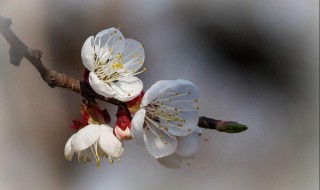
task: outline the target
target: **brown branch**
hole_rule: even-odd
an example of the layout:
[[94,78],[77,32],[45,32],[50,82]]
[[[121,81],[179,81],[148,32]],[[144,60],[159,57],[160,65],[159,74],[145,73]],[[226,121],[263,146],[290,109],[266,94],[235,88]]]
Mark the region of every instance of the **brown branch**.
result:
[[[20,40],[10,28],[11,23],[11,19],[4,17],[0,15],[0,31],[11,47],[9,52],[10,56],[10,63],[16,66],[19,66],[22,59],[24,57],[37,69],[41,76],[44,81],[51,87],[59,87],[63,88],[68,89],[81,95],[88,99],[99,99],[106,102],[119,106],[121,102],[115,99],[110,98],[106,98],[98,94],[91,89],[84,81],[80,81],[69,76],[65,74],[59,73],[54,70],[43,64],[41,60],[42,52],[39,50],[31,49]],[[230,122],[212,119],[200,116],[198,126],[202,128],[210,129],[214,129],[223,132],[233,133],[237,132],[241,132],[247,129],[246,125],[242,125],[235,122]]]
[[61,73],[59,73],[54,70],[43,64],[41,60],[42,52],[39,50],[31,49],[20,40],[10,28],[11,23],[11,19],[1,16],[0,17],[0,31],[11,47],[9,52],[10,56],[10,63],[16,66],[19,66],[22,59],[24,57],[37,69],[41,76],[44,81],[51,87],[59,87],[68,89],[89,98],[96,98],[110,103],[115,105],[119,105],[120,103],[119,101],[114,99],[106,98],[96,93],[89,87],[83,82]]

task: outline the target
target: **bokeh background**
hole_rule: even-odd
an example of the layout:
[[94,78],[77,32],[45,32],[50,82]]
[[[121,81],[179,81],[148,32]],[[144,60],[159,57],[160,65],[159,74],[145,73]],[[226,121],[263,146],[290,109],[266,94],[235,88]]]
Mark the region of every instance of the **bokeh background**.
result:
[[[0,13],[13,19],[12,28],[21,39],[31,47],[43,50],[43,61],[52,68],[80,79],[84,68],[81,62],[80,51],[83,43],[87,37],[109,27],[122,25],[121,30],[125,36],[140,41],[145,46],[147,72],[140,75],[146,89],[158,80],[183,78],[194,82],[201,89],[201,105],[200,114],[218,119],[238,121],[249,126],[249,130],[239,134],[228,134],[207,130],[204,136],[209,142],[202,141],[199,156],[191,162],[191,166],[184,166],[178,170],[164,168],[144,150],[132,142],[125,142],[125,152],[120,163],[109,164],[106,160],[101,169],[97,169],[94,164],[80,164],[74,159],[71,163],[65,160],[63,153],[65,143],[73,132],[69,127],[72,119],[80,116],[79,110],[80,96],[67,90],[50,88],[40,78],[39,73],[24,59],[19,67],[9,64],[8,44],[0,35],[0,189],[9,190],[67,189],[73,190],[134,189],[235,190],[316,190],[319,186],[319,8],[319,0],[242,0],[201,0],[197,1],[187,0],[137,0],[133,1],[105,0],[0,0]],[[102,103],[111,113],[115,114],[115,107]]]

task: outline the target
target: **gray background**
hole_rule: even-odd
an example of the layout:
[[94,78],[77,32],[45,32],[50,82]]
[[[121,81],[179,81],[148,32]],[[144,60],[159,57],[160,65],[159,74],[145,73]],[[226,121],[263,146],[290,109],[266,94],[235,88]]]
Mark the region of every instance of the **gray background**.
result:
[[[64,145],[73,132],[69,127],[73,118],[79,117],[80,96],[67,90],[49,88],[40,78],[37,72],[25,59],[19,68],[9,64],[8,45],[1,35],[0,40],[0,182],[0,189],[53,189],[97,189],[162,189],[273,190],[316,190],[319,186],[319,38],[319,2],[315,0],[242,0],[183,1],[173,0],[155,1],[139,0],[135,1],[99,0],[54,0],[0,0],[0,14],[13,18],[13,30],[31,47],[43,50],[43,61],[58,71],[66,73],[77,78],[81,78],[83,69],[80,56],[80,50],[85,39],[103,29],[121,24],[124,36],[139,40],[145,46],[147,72],[140,75],[146,89],[159,79],[174,79],[181,78],[193,81],[201,90],[200,114],[220,119],[237,121],[249,125],[249,130],[240,134],[226,134],[208,130],[204,135],[208,142],[202,140],[200,154],[190,165],[177,170],[168,169],[161,166],[144,150],[132,142],[125,142],[125,152],[120,163],[111,164],[104,162],[101,169],[97,169],[94,163],[85,165],[66,161],[63,155]],[[106,104],[101,104],[114,114],[115,108]]]

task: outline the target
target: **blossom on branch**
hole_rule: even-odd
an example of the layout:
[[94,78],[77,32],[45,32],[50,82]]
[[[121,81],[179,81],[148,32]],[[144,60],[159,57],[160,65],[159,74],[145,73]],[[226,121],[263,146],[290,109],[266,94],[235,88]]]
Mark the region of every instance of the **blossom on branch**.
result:
[[113,132],[113,128],[106,124],[96,125],[98,124],[91,124],[81,129],[76,133],[70,137],[66,144],[65,149],[65,156],[70,162],[75,152],[77,153],[79,161],[87,162],[91,162],[91,154],[95,159],[99,168],[100,166],[100,157],[106,156],[110,162],[113,162],[113,159],[118,159],[122,154],[124,149],[121,142],[114,136]]
[[180,137],[189,135],[197,129],[198,117],[198,106],[196,106],[199,96],[198,88],[192,83],[185,80],[180,79],[178,80],[167,80],[159,81],[153,85],[151,87],[144,95],[141,101],[140,109],[135,114],[132,120],[131,134],[132,134],[134,140],[141,146],[145,147],[150,154],[156,158],[164,157],[172,154],[177,150],[178,144],[177,138]]
[[139,95],[143,87],[143,84],[141,80],[135,76],[146,70],[145,68],[139,72],[139,70],[143,65],[145,57],[143,46],[138,42],[132,39],[125,39],[121,32],[115,28],[109,28],[98,33],[95,37],[91,36],[84,42],[81,52],[81,55],[84,66],[90,71],[89,80],[90,85],[95,92],[106,97],[113,98],[125,102],[130,100]]
[[72,127],[78,131],[70,137],[65,146],[65,156],[70,162],[75,152],[78,156],[78,160],[85,162],[91,162],[92,154],[99,168],[100,166],[100,158],[104,156],[108,158],[110,162],[113,162],[113,159],[119,159],[123,152],[123,146],[121,141],[115,136],[113,132],[113,128],[108,125],[110,121],[110,117],[106,110],[101,111],[97,104],[93,103],[84,102],[81,107],[82,119],[74,120]]

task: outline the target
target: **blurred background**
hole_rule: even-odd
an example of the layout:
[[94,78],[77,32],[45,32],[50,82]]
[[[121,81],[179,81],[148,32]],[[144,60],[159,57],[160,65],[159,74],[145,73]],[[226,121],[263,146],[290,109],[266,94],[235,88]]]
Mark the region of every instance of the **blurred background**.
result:
[[[0,189],[9,190],[23,189],[32,190],[44,189],[49,190],[63,189],[74,190],[97,189],[133,190],[137,189],[232,190],[316,190],[319,186],[319,28],[319,1],[315,0],[242,0],[201,0],[197,1],[187,0],[147,0],[125,1],[111,0],[18,0],[0,0],[0,14],[12,18],[13,22],[12,28],[23,41],[31,47],[43,50],[43,62],[51,67],[79,79],[83,76],[83,66],[81,62],[80,51],[83,43],[87,37],[107,28],[120,25],[124,36],[135,39],[145,46],[147,72],[140,75],[146,89],[159,79],[185,79],[194,82],[201,90],[200,115],[225,120],[232,120],[248,125],[249,129],[245,132],[238,134],[226,134],[206,129],[204,136],[208,141],[202,141],[199,156],[191,162],[191,166],[184,165],[181,169],[175,170],[164,168],[144,150],[133,142],[125,142],[125,152],[120,163],[109,164],[106,160],[98,170],[94,163],[83,165],[74,160],[70,163],[63,157],[64,145],[73,132],[69,127],[73,118],[80,117],[79,109],[81,98],[78,94],[59,88],[52,89],[43,82],[35,69],[24,59],[19,67],[9,64],[9,46],[1,35],[0,40]],[[115,114],[115,107],[102,103],[111,113]]]

